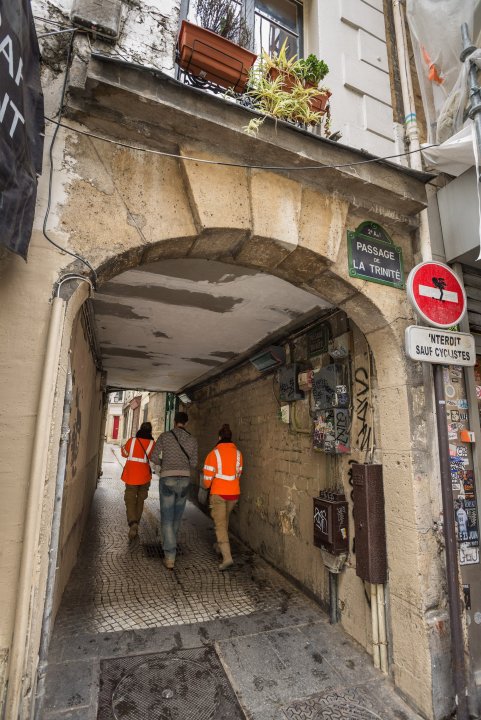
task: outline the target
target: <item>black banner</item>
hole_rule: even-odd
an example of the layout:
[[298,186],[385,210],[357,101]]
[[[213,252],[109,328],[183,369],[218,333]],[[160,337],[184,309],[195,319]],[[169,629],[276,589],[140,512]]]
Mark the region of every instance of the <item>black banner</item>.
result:
[[41,174],[44,130],[44,113],[43,96],[40,81],[40,54],[29,0],[0,0],[0,244],[26,259],[33,225],[37,187],[37,175]]

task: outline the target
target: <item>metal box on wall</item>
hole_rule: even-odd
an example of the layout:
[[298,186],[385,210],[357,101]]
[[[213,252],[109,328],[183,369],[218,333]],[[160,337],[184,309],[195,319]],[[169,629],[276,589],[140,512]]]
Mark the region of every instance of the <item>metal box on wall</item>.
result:
[[356,574],[365,581],[376,584],[384,584],[387,579],[387,561],[382,465],[374,465],[352,464],[352,471],[355,532],[356,564]]
[[314,527],[314,545],[324,549],[333,554],[337,555],[348,552],[348,506],[344,493],[325,491],[320,493],[320,497],[313,499]]

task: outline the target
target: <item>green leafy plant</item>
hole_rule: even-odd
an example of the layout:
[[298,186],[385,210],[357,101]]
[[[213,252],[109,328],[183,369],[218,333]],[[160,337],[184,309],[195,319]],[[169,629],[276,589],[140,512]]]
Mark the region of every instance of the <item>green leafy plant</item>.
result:
[[310,54],[307,58],[297,60],[294,67],[293,71],[299,79],[303,80],[307,84],[312,84],[317,86],[322,79],[329,73],[329,67],[324,61],[317,58],[314,54]]
[[293,86],[287,89],[283,75],[279,75],[273,79],[269,74],[268,70],[262,63],[258,66],[253,68],[250,75],[249,88],[246,94],[252,99],[254,108],[262,113],[263,117],[253,118],[244,129],[250,135],[256,136],[267,115],[277,120],[284,120],[299,123],[303,125],[312,125],[319,124],[322,120],[323,114],[312,110],[308,100],[319,94],[315,88],[304,87],[300,82],[295,82]]
[[202,27],[211,31],[243,47],[247,48],[251,45],[252,35],[250,30],[247,25],[238,5],[230,0],[197,0],[195,5],[196,11],[196,20]]
[[[324,131],[327,137],[330,131],[330,113],[323,108],[319,101],[320,96],[331,96],[328,88],[316,86],[329,70],[325,62],[312,55],[305,59],[298,60],[297,56],[287,57],[286,40],[279,51],[271,56],[264,52],[259,63],[251,69],[247,94],[251,99],[253,107],[265,117],[252,119],[244,129],[250,135],[256,136],[266,116],[305,125],[319,125],[325,117]],[[313,108],[316,99],[318,109]]]

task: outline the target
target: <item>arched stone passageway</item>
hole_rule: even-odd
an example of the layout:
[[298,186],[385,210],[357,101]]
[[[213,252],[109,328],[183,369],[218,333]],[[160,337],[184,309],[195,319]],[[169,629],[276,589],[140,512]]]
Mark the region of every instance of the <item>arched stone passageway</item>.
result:
[[[372,205],[369,210],[328,187],[323,193],[317,185],[266,171],[206,165],[145,155],[104,145],[100,141],[78,138],[67,148],[76,174],[64,178],[67,201],[55,207],[55,225],[51,235],[88,260],[98,274],[98,296],[122,274],[160,262],[191,260],[222,263],[275,277],[316,296],[343,312],[356,327],[356,342],[375,370],[376,457],[383,465],[389,574],[389,608],[393,675],[397,686],[430,714],[432,677],[427,672],[433,652],[438,652],[426,611],[441,604],[436,542],[431,530],[431,499],[428,487],[428,444],[424,428],[419,429],[418,417],[426,414],[423,380],[418,370],[407,369],[403,348],[403,332],[411,317],[404,294],[392,288],[359,280],[348,275],[346,232],[368,218],[380,222],[403,252],[406,270],[413,264],[412,234],[416,223],[391,209]],[[59,295],[67,301],[58,358],[64,370],[78,308],[88,296],[85,282],[75,291],[75,281],[63,283]],[[60,433],[61,401],[65,384],[63,370],[58,377],[51,447],[56,447]],[[354,573],[342,592],[364,604],[364,592]],[[289,502],[284,516],[278,515],[280,533],[289,539],[293,522]],[[59,277],[83,270],[81,264],[61,261],[56,268]],[[181,153],[214,159],[224,159],[222,155],[209,155],[194,145],[182,146]],[[347,628],[355,636],[358,617],[346,611],[344,621]],[[308,569],[305,577],[311,573],[314,592],[323,582]],[[55,459],[52,453],[47,477],[55,475]],[[52,490],[45,511],[47,527]],[[312,483],[311,492],[317,494],[320,485]],[[301,538],[305,545],[309,533],[306,529]],[[201,389],[200,405],[206,401]],[[299,551],[292,545],[286,553]],[[293,564],[284,568],[293,574]],[[341,463],[336,472],[344,474]]]

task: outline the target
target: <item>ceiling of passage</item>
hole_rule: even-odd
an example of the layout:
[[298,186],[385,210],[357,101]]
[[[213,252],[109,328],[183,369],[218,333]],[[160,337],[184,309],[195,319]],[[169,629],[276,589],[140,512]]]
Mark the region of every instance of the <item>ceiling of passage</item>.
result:
[[124,272],[102,286],[93,299],[96,330],[103,365],[108,374],[108,386],[117,388],[177,391],[205,375],[214,374],[225,364],[279,330],[301,320],[303,316],[327,309],[330,305],[317,296],[296,287],[287,282],[258,270],[202,259],[161,260]]

